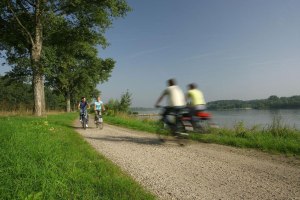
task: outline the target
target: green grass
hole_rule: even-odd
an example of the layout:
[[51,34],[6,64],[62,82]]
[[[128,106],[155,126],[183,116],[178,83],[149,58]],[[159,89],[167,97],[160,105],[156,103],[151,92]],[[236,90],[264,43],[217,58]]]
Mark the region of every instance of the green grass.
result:
[[157,126],[157,122],[153,120],[147,119],[139,119],[135,117],[130,116],[125,114],[119,114],[116,116],[108,115],[104,116],[106,122],[108,122],[112,124],[121,126],[129,128],[136,130],[149,132],[154,133],[156,133],[158,128]]
[[72,123],[78,114],[61,114],[59,115],[50,115],[46,118],[12,116],[6,117],[0,117],[0,199],[102,199],[155,199],[154,196],[145,190],[117,167],[94,150],[79,134],[75,132]]
[[[218,128],[213,128],[209,129],[207,133],[203,134],[195,134],[193,133],[189,135],[189,139],[209,143],[214,143],[238,147],[245,148],[253,148],[272,153],[280,153],[288,155],[300,155],[300,131],[282,124],[280,118],[275,118],[270,126],[264,128],[254,127],[246,129],[243,122],[237,123],[233,129]],[[124,115],[119,115],[117,116],[104,116],[106,122],[117,125],[125,127],[148,132],[153,133],[165,134],[165,132],[160,132],[157,122],[149,119],[145,119],[143,120],[136,117],[132,117]]]

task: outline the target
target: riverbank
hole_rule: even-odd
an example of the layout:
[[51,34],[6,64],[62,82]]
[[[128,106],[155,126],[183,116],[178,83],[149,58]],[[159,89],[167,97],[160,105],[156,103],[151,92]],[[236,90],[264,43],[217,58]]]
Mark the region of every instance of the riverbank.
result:
[[[208,130],[205,134],[196,134],[192,133],[189,135],[189,139],[208,143],[213,143],[226,145],[238,147],[243,148],[253,148],[272,153],[279,153],[283,154],[290,155],[300,156],[300,131],[293,128],[288,127],[282,124],[280,120],[275,120],[267,127],[260,129],[255,126],[247,128],[243,122],[238,122],[232,129],[226,128],[212,128]],[[156,120],[148,119],[125,115],[119,115],[117,116],[104,116],[105,123],[108,123],[133,129],[137,130],[146,131],[150,133],[163,134],[160,131]]]

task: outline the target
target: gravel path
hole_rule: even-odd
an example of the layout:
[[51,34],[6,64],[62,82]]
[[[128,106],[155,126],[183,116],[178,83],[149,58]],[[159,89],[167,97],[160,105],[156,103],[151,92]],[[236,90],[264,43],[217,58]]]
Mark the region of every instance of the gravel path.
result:
[[[183,146],[179,145],[178,140],[170,138],[164,143],[155,135],[131,130],[105,124],[104,130],[97,130],[93,125],[85,130],[77,128],[77,130],[94,148],[118,165],[142,185],[153,193],[157,195],[159,199],[178,199],[182,200],[195,199],[296,199],[300,199],[300,160],[293,158],[288,158],[278,155],[271,155],[252,150],[239,149],[220,145],[199,143],[195,142],[188,142]],[[77,122],[75,127],[81,127]]]

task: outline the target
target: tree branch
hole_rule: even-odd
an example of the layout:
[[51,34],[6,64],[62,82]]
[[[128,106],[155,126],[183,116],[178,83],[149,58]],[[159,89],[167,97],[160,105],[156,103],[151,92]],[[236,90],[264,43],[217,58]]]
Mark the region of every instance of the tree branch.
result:
[[11,4],[9,0],[7,2],[8,7],[12,13],[14,17],[17,21],[18,23],[25,32],[29,38],[29,39],[32,44],[33,46],[34,44],[34,42],[32,37],[30,33],[26,28],[21,22],[16,14],[13,9]]
[[25,0],[27,3],[33,7],[35,7],[35,4],[34,3],[29,1],[30,0]]

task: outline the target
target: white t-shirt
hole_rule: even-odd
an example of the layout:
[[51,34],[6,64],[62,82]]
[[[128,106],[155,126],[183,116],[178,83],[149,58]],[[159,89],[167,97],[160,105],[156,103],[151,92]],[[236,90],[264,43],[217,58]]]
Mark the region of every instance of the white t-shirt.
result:
[[164,92],[163,94],[168,96],[168,101],[167,99],[168,105],[169,106],[185,106],[186,104],[184,94],[180,88],[176,85],[172,85],[174,86],[169,86]]

